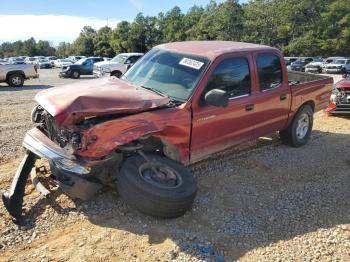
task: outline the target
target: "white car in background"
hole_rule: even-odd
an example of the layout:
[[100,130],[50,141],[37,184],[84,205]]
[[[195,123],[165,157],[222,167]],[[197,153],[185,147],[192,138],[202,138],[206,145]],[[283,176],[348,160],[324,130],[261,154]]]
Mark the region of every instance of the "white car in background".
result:
[[25,63],[28,64],[36,64],[37,63],[37,59],[34,57],[28,57],[25,59]]
[[335,59],[335,61],[324,66],[324,71],[327,73],[340,73],[345,74],[348,72],[350,72],[350,59],[346,58],[343,58],[339,59]]
[[71,60],[67,59],[58,59],[54,61],[54,66],[58,68],[61,68],[69,66],[73,64],[73,62]]
[[322,73],[323,69],[324,60],[321,58],[314,58],[313,62],[308,63],[305,67],[305,72],[310,73]]
[[136,61],[144,55],[143,53],[121,53],[113,58],[112,60],[95,63],[94,66],[93,73],[95,77],[101,77],[106,74],[108,74],[111,76],[121,77]]

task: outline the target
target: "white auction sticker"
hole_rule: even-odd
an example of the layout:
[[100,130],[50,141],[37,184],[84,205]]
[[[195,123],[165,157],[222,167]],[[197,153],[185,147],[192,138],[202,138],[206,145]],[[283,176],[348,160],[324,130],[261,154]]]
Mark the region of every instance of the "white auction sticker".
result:
[[199,70],[204,64],[204,63],[193,59],[187,58],[182,58],[180,62],[178,63],[181,65],[182,65],[192,68]]

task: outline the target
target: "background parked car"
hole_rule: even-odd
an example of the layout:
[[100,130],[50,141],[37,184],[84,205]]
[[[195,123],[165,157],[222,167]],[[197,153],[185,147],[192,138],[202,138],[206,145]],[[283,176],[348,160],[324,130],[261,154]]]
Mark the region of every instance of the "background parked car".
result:
[[36,64],[37,63],[37,59],[33,57],[28,57],[25,59],[25,63],[28,64]]
[[315,58],[313,61],[313,62],[308,63],[305,67],[305,72],[314,73],[322,73],[323,69],[324,60],[320,58]]
[[291,64],[291,63],[296,61],[299,59],[296,57],[284,57],[285,62],[287,66]]
[[115,57],[110,61],[106,61],[98,63],[95,64],[94,68],[93,73],[96,77],[100,77],[107,73],[111,76],[115,76],[119,78],[121,76],[140,58],[145,54],[141,53],[121,53]]
[[63,71],[59,72],[59,77],[65,77],[78,78],[82,75],[92,75],[93,73],[93,69],[94,63],[100,62],[103,61],[103,57],[88,57],[90,58],[85,58],[81,59],[72,65],[65,67],[63,67]]
[[47,59],[39,59],[37,63],[38,67],[38,68],[42,69],[44,68],[48,69],[53,67],[52,66],[51,62]]
[[305,71],[305,67],[308,62],[304,60],[300,59],[296,61],[291,63],[290,68],[291,70],[295,71],[299,71],[303,72]]
[[50,61],[50,62],[52,66],[53,68],[54,66],[54,61],[57,60],[57,57],[53,56],[50,56],[46,58]]
[[8,62],[11,64],[25,64],[25,63],[24,59],[17,57],[13,57],[9,58]]
[[58,68],[60,68],[72,65],[74,63],[71,60],[67,59],[58,59],[54,61],[54,66]]
[[350,72],[350,59],[344,58],[340,59],[335,59],[335,61],[326,65],[325,65],[324,69],[326,73],[340,73],[345,74],[348,72]]

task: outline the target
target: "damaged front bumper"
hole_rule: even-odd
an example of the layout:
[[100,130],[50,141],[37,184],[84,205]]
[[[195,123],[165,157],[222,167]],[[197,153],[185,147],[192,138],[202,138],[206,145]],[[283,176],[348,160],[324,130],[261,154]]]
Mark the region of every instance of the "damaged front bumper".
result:
[[43,133],[38,128],[33,128],[32,130],[28,131],[24,138],[23,145],[27,151],[26,154],[17,170],[16,175],[14,176],[10,190],[4,193],[2,198],[5,206],[8,211],[13,217],[17,218],[21,216],[25,184],[37,158],[43,158],[49,161],[52,177],[63,191],[72,197],[78,198],[86,200],[95,194],[98,190],[102,188],[101,184],[91,180],[89,175],[91,172],[91,163],[77,159],[74,155],[68,154],[65,150],[54,143]]

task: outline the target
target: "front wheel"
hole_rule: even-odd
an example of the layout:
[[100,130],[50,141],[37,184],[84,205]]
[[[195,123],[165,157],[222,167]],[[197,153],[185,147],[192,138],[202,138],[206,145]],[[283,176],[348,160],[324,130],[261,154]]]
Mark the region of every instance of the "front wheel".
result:
[[180,216],[190,209],[194,201],[197,189],[196,181],[192,174],[181,164],[170,159],[154,154],[149,154],[147,162],[142,156],[136,155],[127,158],[121,168],[117,181],[117,185],[120,196],[131,206],[148,215],[156,217],[171,218]]
[[287,129],[280,131],[280,137],[283,143],[295,147],[299,147],[305,145],[308,141],[310,137],[313,125],[313,108],[309,105],[303,105],[295,115],[293,120]]

